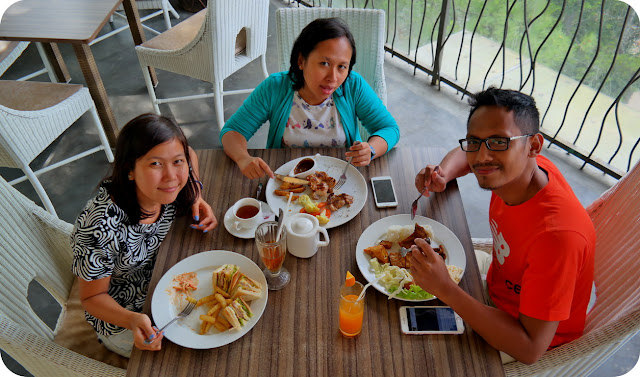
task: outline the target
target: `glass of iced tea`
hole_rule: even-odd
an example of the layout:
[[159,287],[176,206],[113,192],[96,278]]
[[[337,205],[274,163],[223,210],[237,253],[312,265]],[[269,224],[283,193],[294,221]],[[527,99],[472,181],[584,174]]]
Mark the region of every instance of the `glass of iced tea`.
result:
[[286,286],[290,280],[290,273],[283,265],[287,251],[286,244],[286,229],[282,226],[282,232],[278,241],[277,240],[278,223],[272,221],[260,224],[257,228],[255,234],[255,240],[262,261],[265,267],[263,271],[267,281],[269,290],[279,290]]
[[365,294],[360,299],[359,296],[364,287],[361,283],[356,281],[353,285],[349,286],[343,285],[340,291],[339,320],[339,325],[342,335],[346,337],[354,337],[360,334],[363,322]]

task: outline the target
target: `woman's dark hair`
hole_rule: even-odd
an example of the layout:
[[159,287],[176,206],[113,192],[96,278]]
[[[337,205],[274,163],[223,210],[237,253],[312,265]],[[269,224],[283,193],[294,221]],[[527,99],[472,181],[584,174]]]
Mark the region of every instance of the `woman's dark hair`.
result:
[[534,98],[523,93],[514,90],[500,89],[494,87],[490,87],[485,90],[475,94],[475,98],[470,98],[469,103],[471,106],[467,124],[475,111],[482,106],[494,106],[503,107],[510,111],[514,111],[514,121],[523,134],[534,134],[539,133],[539,113]]
[[306,26],[301,32],[294,43],[290,57],[290,64],[289,75],[293,83],[293,90],[300,90],[304,85],[303,71],[299,68],[298,61],[300,55],[306,60],[310,53],[315,49],[317,44],[326,40],[343,37],[347,38],[350,43],[352,50],[352,54],[348,71],[348,75],[352,71],[352,67],[356,62],[356,46],[353,36],[345,22],[338,18],[321,18],[313,21]]
[[181,129],[172,119],[154,114],[148,113],[138,116],[127,123],[120,132],[117,139],[115,158],[111,174],[105,180],[111,182],[107,184],[108,191],[117,205],[126,213],[132,223],[136,223],[153,215],[140,207],[137,198],[135,181],[128,179],[129,174],[134,168],[137,159],[143,156],[156,146],[176,138],[183,145],[185,157],[189,167],[189,175],[187,183],[178,195],[175,202],[178,214],[183,214],[191,207],[198,195],[199,187],[191,169],[191,163],[187,139]]

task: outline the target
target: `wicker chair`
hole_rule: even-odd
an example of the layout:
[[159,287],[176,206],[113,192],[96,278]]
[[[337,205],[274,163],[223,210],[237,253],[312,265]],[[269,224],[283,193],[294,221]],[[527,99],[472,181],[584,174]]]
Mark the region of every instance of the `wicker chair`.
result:
[[[55,336],[63,332],[62,326],[63,320],[68,313],[67,302],[75,278],[71,271],[72,253],[69,243],[69,236],[72,229],[72,225],[60,220],[45,211],[9,185],[4,179],[0,179],[0,347],[8,354],[35,376],[125,376],[126,369],[114,367],[82,355],[53,342]],[[63,308],[54,330],[47,326],[36,314],[27,301],[29,283],[35,278],[55,299]],[[85,340],[78,343],[81,348],[101,347],[93,333]],[[84,320],[85,325],[93,332],[91,326]]]
[[[136,0],[136,5],[139,10],[157,10],[140,19],[143,28],[157,35],[161,33],[160,32],[144,24],[144,22],[159,15],[163,15],[167,31],[172,27],[170,19],[170,15],[179,20],[180,16],[176,11],[168,0]],[[110,19],[110,22],[113,22],[114,16],[125,20],[125,25],[106,33],[92,41],[89,45],[92,45],[121,32],[128,29],[129,26],[126,15],[123,14],[124,8],[122,3]]]
[[[51,213],[56,215],[53,205],[37,177],[38,175],[101,150],[105,151],[109,162],[113,162],[113,155],[95,108],[93,101],[87,89],[80,85],[19,81],[8,81],[0,80],[0,166],[21,169],[26,175],[9,183],[13,185],[28,179],[36,190],[46,209]],[[43,168],[34,172],[28,165],[81,116],[87,111],[91,113],[101,142],[98,146]]]
[[[595,306],[587,316],[584,335],[578,339],[545,353],[537,363],[529,366],[516,361],[504,365],[506,376],[585,376],[596,369],[640,331],[640,286],[637,282],[640,260],[637,255],[640,245],[640,163],[636,163],[635,167],[610,189],[586,208],[595,226],[597,237],[596,245],[594,281],[598,292]],[[481,239],[474,239],[474,248],[491,252],[491,240]]]
[[[29,46],[30,42],[0,41],[0,76],[2,76],[7,70],[21,55],[25,49]],[[37,48],[45,67],[37,71],[17,79],[19,81],[25,81],[48,72],[51,82],[55,82],[57,81],[52,69],[49,68],[49,61],[40,43],[36,43]]]
[[[268,77],[265,57],[267,41],[268,10],[269,2],[250,0],[218,1],[208,0],[208,7],[167,31],[136,47],[137,53],[155,113],[160,114],[159,104],[187,100],[213,97],[218,125],[220,129],[224,126],[223,95],[250,93],[254,88],[228,91],[223,91],[223,80],[260,56],[264,78]],[[164,99],[157,99],[148,70],[149,66],[202,80],[213,84],[213,93],[209,93]]]
[[[295,40],[305,26],[312,21],[319,18],[337,17],[346,22],[355,39],[357,54],[357,61],[353,68],[365,79],[386,106],[387,95],[384,71],[384,49],[385,19],[383,10],[342,8],[320,8],[316,7],[308,8],[302,7],[298,8],[281,8],[276,11],[276,27],[278,51],[278,62],[280,72],[289,70],[290,55]],[[361,136],[366,139],[369,135],[368,131],[360,125],[359,128]]]

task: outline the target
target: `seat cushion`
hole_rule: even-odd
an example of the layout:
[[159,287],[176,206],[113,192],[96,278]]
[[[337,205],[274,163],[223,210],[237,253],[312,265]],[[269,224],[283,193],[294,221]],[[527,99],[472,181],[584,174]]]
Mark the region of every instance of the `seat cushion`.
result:
[[170,29],[143,43],[141,46],[148,48],[160,50],[175,50],[184,47],[196,37],[206,17],[206,8],[174,26]]
[[[206,17],[206,8],[176,25],[170,29],[143,43],[141,46],[152,49],[163,50],[176,50],[184,47],[196,37]],[[245,27],[238,34],[236,41],[235,54],[238,55],[246,49],[247,40]]]
[[20,43],[21,42],[13,41],[0,41],[0,61],[2,61],[7,58]]
[[69,299],[67,303],[67,312],[60,328],[54,339],[55,343],[61,346],[88,357],[116,367],[126,369],[128,364],[129,359],[119,355],[109,350],[102,344],[98,340],[94,329],[85,319],[84,312],[79,297],[78,282],[77,278],[72,287]]
[[0,105],[16,110],[23,111],[33,111],[42,110],[53,106],[63,101],[84,87],[81,85],[63,84],[31,81],[18,81],[0,80]]

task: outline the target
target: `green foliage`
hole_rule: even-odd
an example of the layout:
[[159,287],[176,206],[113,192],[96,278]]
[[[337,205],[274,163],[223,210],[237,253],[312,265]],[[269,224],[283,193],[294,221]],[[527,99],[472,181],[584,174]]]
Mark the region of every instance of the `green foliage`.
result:
[[[562,73],[578,81],[584,78],[586,84],[596,88],[600,85],[610,67],[622,31],[622,41],[614,66],[603,87],[604,92],[613,97],[617,96],[640,65],[640,24],[637,15],[632,9],[626,27],[622,29],[628,5],[618,0],[450,0],[446,28],[447,34],[461,31],[466,21],[466,32],[472,32],[477,25],[477,33],[500,43],[504,42],[508,48],[522,53],[523,59],[533,59],[537,53],[536,63],[558,70],[562,67]],[[400,53],[407,53],[421,46],[429,45],[436,40],[438,31],[438,18],[442,5],[442,0],[333,0],[331,6],[336,7],[362,7],[383,9],[387,14],[387,43]],[[322,0],[315,4],[329,5],[328,0]],[[530,57],[527,42],[532,46]],[[592,67],[586,75],[587,69],[593,60]],[[569,50],[567,61],[561,66]],[[552,30],[559,17],[559,24]],[[575,33],[575,42],[571,43]]]

